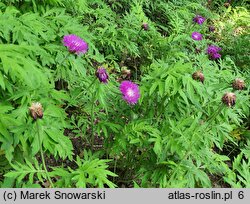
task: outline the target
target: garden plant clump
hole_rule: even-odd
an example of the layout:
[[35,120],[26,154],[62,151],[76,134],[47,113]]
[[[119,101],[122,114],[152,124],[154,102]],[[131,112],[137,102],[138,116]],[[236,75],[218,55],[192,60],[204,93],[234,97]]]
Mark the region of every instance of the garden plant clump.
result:
[[250,187],[250,73],[249,24],[250,20],[249,5],[244,1],[157,0],[153,1],[143,0],[46,0],[42,1],[26,0],[0,0],[0,7],[0,187],[53,187],[57,188],[114,187],[172,188],[193,187]]

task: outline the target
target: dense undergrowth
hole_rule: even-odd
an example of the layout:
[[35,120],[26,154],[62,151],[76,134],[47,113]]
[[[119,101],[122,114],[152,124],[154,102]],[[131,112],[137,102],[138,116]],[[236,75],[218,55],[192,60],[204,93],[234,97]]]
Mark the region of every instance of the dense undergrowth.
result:
[[[250,16],[246,1],[229,1],[171,0],[167,1],[161,0],[152,1],[148,0],[48,0],[44,1],[26,0],[0,0],[0,187],[250,187],[250,113],[249,24]],[[128,103],[119,91],[120,83],[127,80],[139,85],[140,99],[136,104]],[[82,38],[88,45],[87,53],[80,55],[70,52],[62,41],[70,33]],[[212,45],[221,47],[218,58],[208,54],[206,49]],[[96,72],[101,67],[106,69],[108,76],[108,84],[102,81]],[[31,104],[38,101],[43,107],[31,116]],[[202,40],[196,40],[190,36],[194,32],[202,33]],[[192,19],[199,14],[206,20],[199,24]],[[235,79],[240,79],[241,84],[232,85]],[[225,93],[235,93],[229,96]],[[34,114],[38,117],[35,121]]]

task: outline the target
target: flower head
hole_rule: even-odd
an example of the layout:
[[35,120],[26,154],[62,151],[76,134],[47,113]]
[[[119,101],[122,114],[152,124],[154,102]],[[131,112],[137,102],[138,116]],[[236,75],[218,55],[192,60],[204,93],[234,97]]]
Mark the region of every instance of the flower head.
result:
[[193,19],[194,22],[199,24],[199,25],[203,24],[206,19],[203,17],[199,15],[196,15]]
[[202,34],[198,32],[193,32],[191,36],[193,40],[197,40],[198,41],[202,40]]
[[215,27],[211,25],[209,27],[209,32],[214,32],[215,31]]
[[69,34],[71,35],[65,35],[63,39],[63,42],[64,46],[68,47],[68,50],[73,53],[79,54],[83,54],[87,52],[88,48],[88,44],[83,40],[79,37],[73,34]]
[[245,88],[245,84],[244,80],[240,79],[235,79],[232,85],[235,90],[243,90]]
[[149,27],[148,23],[143,23],[142,26],[142,30],[143,28],[146,32],[149,28]]
[[204,77],[203,73],[201,71],[197,71],[193,73],[192,76],[193,79],[199,81],[203,83],[205,78]]
[[221,55],[217,52],[221,50],[221,48],[217,46],[213,45],[209,45],[207,49],[207,53],[210,57],[212,59],[217,59],[221,57]]
[[140,98],[140,93],[138,85],[130,81],[124,80],[126,81],[122,81],[122,83],[120,85],[120,90],[123,95],[123,98],[126,102],[127,100],[127,103],[131,104],[135,104],[137,103],[139,98]]
[[96,75],[100,82],[105,83],[109,82],[108,81],[109,77],[107,73],[105,68],[101,67],[97,69],[99,70],[96,71]]
[[215,53],[211,55],[211,58],[214,59],[218,59],[222,56],[218,53]]
[[234,93],[228,92],[230,93],[225,93],[222,98],[223,103],[225,104],[229,107],[234,106],[236,102],[236,95]]
[[209,45],[207,49],[207,53],[209,54],[213,54],[216,53],[221,50],[221,48],[217,46],[213,45]]
[[37,118],[37,117],[41,119],[43,116],[43,110],[42,106],[39,102],[35,102],[33,103],[32,104],[30,108],[29,108],[31,116],[32,116],[35,121]]

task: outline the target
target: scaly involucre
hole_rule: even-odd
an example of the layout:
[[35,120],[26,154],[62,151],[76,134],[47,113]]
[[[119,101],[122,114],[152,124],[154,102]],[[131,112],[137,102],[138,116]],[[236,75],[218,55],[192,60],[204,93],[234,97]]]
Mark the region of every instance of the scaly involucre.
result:
[[101,67],[97,69],[99,70],[96,71],[96,75],[100,82],[105,83],[109,82],[108,81],[109,77],[107,73],[105,68]]

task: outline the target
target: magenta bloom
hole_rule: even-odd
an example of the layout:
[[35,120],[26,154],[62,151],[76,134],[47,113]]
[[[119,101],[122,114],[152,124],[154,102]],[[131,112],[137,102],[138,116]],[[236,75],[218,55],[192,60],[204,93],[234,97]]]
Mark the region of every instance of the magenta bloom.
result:
[[221,56],[218,52],[222,49],[220,47],[213,45],[209,45],[207,49],[207,54],[209,55],[211,59],[217,59],[221,57]]
[[96,75],[100,82],[105,83],[109,82],[108,81],[109,77],[107,73],[105,68],[101,67],[97,69],[99,70],[96,71]]
[[123,81],[120,85],[120,90],[123,95],[123,99],[128,103],[133,105],[137,103],[140,97],[140,95],[139,86],[136,84],[130,81],[124,80],[126,81]]
[[198,32],[193,32],[191,36],[193,40],[197,40],[198,41],[202,40],[202,34]]
[[69,34],[71,35],[65,35],[63,39],[63,42],[64,46],[68,47],[68,50],[73,53],[79,54],[83,54],[87,52],[88,48],[88,44],[83,40],[79,37],[73,34]]
[[199,15],[195,15],[197,16],[193,18],[193,21],[199,24],[199,25],[203,24],[203,23],[206,19],[203,17]]
[[209,56],[213,59],[217,59],[221,57],[222,56],[218,53],[215,53]]
[[221,50],[221,48],[217,46],[213,45],[209,45],[207,49],[207,53],[210,54],[208,55],[216,53]]

